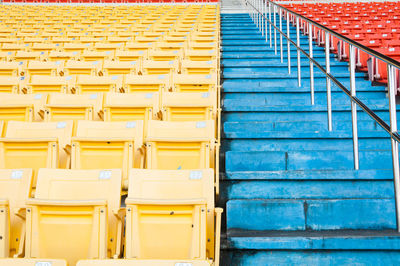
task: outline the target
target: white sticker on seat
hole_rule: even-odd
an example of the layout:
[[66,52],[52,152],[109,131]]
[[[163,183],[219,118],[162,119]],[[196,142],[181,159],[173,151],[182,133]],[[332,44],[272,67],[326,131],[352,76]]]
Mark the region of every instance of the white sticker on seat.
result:
[[211,95],[207,92],[203,93],[202,94],[202,98],[209,98],[209,95]]
[[202,171],[196,170],[192,170],[194,171],[190,171],[190,175],[189,178],[193,180],[195,180],[202,179],[203,175]]
[[110,170],[102,170],[99,174],[99,179],[102,180],[106,180],[111,179],[112,173],[112,171]]
[[90,99],[97,99],[98,95],[96,94],[91,94],[90,97]]
[[196,128],[205,128],[206,126],[206,122],[204,121],[200,121],[196,123]]
[[193,264],[192,263],[184,262],[179,262],[174,264],[176,265],[174,266],[192,266]]
[[36,261],[35,266],[52,266],[52,262],[45,262],[41,261],[43,262],[37,262]]
[[151,99],[153,97],[153,93],[146,93],[145,98],[147,99]]
[[21,170],[13,170],[11,173],[11,179],[21,179],[23,175],[23,171]]
[[66,122],[62,121],[60,122],[58,122],[56,127],[58,128],[56,129],[61,129],[66,127]]
[[135,128],[136,126],[136,121],[130,121],[126,123],[126,128]]

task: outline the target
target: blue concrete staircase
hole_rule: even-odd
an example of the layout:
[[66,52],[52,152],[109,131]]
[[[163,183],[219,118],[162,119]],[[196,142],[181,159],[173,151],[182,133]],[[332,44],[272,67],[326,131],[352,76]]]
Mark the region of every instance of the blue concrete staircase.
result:
[[[288,55],[284,52],[284,64],[280,63],[279,49],[276,56],[247,14],[221,14],[223,86],[223,130],[222,153],[223,159],[220,204],[226,208],[225,236],[222,249],[222,265],[341,265],[346,264],[369,265],[400,265],[400,236],[396,231],[396,225],[390,142],[387,134],[364,112],[358,111],[359,124],[360,170],[353,170],[353,159],[350,102],[345,94],[336,87],[332,87],[333,121],[333,132],[327,131],[326,96],[325,78],[315,67],[315,105],[311,106],[309,88],[309,64],[304,56],[301,61],[303,79],[301,88],[297,86],[296,50],[292,47],[292,74],[288,75],[286,61]],[[373,87],[364,77],[365,73],[356,73],[357,95],[385,121],[389,121],[388,102],[384,87]],[[349,87],[349,75],[347,63],[337,61],[332,54],[331,71],[342,83]],[[314,46],[314,54],[318,61],[324,63],[324,48]],[[301,43],[308,51],[308,36],[301,36]],[[295,28],[291,28],[291,36],[295,36]]]

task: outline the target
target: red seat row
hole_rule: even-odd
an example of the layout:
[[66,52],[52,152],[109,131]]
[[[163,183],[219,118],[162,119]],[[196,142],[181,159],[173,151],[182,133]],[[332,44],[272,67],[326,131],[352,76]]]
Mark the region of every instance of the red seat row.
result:
[[[285,5],[285,7],[314,21],[344,36],[394,59],[400,62],[400,2],[375,2],[371,3],[313,3],[291,4]],[[356,55],[356,66],[358,70],[368,72],[370,80],[382,83],[387,83],[387,67],[385,63],[358,49]],[[334,36],[330,41],[330,49],[332,53],[338,54],[339,60],[348,61],[349,51],[349,45]],[[314,26],[311,35],[318,45],[325,45],[325,35],[323,31]],[[307,25],[305,21],[300,20],[300,28],[305,34],[309,34]],[[397,87],[400,92],[400,83],[397,79]],[[295,25],[295,20],[292,16],[291,21]],[[396,76],[399,77],[399,70],[397,70]]]

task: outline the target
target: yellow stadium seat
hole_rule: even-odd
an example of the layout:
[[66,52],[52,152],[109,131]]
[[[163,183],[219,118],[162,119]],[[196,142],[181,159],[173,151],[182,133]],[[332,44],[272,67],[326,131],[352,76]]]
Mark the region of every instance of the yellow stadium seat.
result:
[[139,50],[137,51],[116,51],[115,58],[119,61],[139,61],[143,59],[143,58],[147,58],[148,54],[148,51],[146,50]]
[[112,51],[85,51],[80,55],[81,60],[86,61],[102,61],[106,60],[111,59],[114,57],[114,52]]
[[37,61],[28,61],[27,66],[22,72],[25,76],[26,76],[38,75],[57,76],[60,71],[62,68],[62,63],[59,61],[55,62],[47,61],[49,62]]
[[123,89],[121,91],[126,93],[141,92],[151,93],[154,92],[160,92],[169,88],[169,84],[170,80],[168,75],[135,75],[137,76],[130,75],[125,76]]
[[9,265],[16,266],[67,266],[67,262],[65,260],[47,259],[0,259],[0,266],[11,266]]
[[165,92],[162,97],[162,114],[163,120],[168,121],[191,121],[214,120],[216,117],[216,97],[215,93],[204,92],[196,93],[189,93],[169,92]]
[[211,120],[194,122],[195,121],[176,122],[172,122],[149,120],[146,141],[146,164],[148,169],[165,169],[169,170],[184,169],[193,169],[210,168],[213,161],[214,136],[215,132],[214,127],[215,122]]
[[[45,104],[47,100],[47,94],[23,94],[5,93],[1,95],[0,100],[0,104],[1,108],[7,108],[8,105],[11,108],[16,108],[18,109],[10,109],[10,113],[5,110],[7,109],[3,109],[4,113],[0,116],[0,120],[11,121],[9,120],[28,121],[40,121],[42,120],[39,114],[39,112]],[[28,114],[25,112],[29,110],[33,110],[30,112],[33,114]],[[9,119],[6,119],[8,115]],[[19,110],[18,108],[23,108]],[[21,114],[25,113],[25,115]],[[25,117],[25,119],[22,118]]]
[[[212,169],[192,170],[150,170],[132,169],[130,173],[128,195],[126,202],[127,208],[126,231],[126,258],[133,258],[141,260],[156,259],[177,260],[181,259],[198,260],[207,260],[214,257],[214,237],[219,238],[219,228],[215,228],[218,235],[214,236],[214,217],[218,216],[218,227],[220,227],[220,210],[215,211],[214,204],[214,186]],[[177,189],[181,193],[176,193]]]
[[0,76],[18,76],[19,74],[19,68],[20,64],[17,62],[0,62]]
[[146,125],[147,120],[156,118],[158,114],[159,110],[159,93],[106,93],[104,100],[102,116],[104,116],[104,121],[123,121],[140,120],[144,120]]
[[200,61],[182,60],[181,64],[182,74],[212,74],[217,72],[217,62],[216,60],[206,61]]
[[75,78],[71,76],[61,77],[55,76],[51,76],[35,75],[30,77],[30,81],[27,85],[22,88],[22,92],[30,94],[33,93],[52,93],[57,92],[64,93],[68,92],[69,88],[69,84],[73,82]]
[[9,43],[3,43],[3,45],[1,47],[1,51],[7,52],[12,51],[24,51],[28,49],[29,48],[29,44],[25,44]]
[[[212,264],[212,261],[200,260],[155,260],[149,259],[143,260],[129,259],[115,260],[110,259],[106,260],[82,260],[77,263],[77,266],[155,266],[153,265],[162,266],[203,266],[218,265],[216,264]],[[3,265],[0,264],[0,266],[4,266]],[[20,266],[25,266],[24,264]],[[26,265],[29,266],[31,265]]]
[[74,43],[70,42],[72,43],[65,43],[62,48],[66,52],[78,52],[80,53],[89,48],[90,48],[90,44],[89,43],[85,44],[79,43]]
[[[5,137],[0,139],[0,168],[5,169],[32,168],[35,177],[38,169],[43,167],[54,168],[66,168],[69,162],[68,156],[64,149],[70,143],[72,134],[72,121],[52,122],[28,122],[10,121],[5,132]],[[32,184],[36,187],[36,177]]]
[[0,241],[0,258],[5,258],[14,256],[19,257],[23,256],[25,232],[25,218],[22,211],[25,207],[25,202],[29,197],[31,192],[32,174],[32,169],[0,169],[0,234],[3,238]]
[[59,46],[58,44],[48,43],[33,43],[30,49],[33,51],[44,52],[49,52],[55,50],[57,50]]
[[123,212],[120,208],[121,174],[121,169],[99,170],[74,170],[52,169],[39,169],[35,198],[27,200],[26,233],[26,258],[32,258],[49,257],[61,259],[66,259],[69,265],[75,265],[78,260],[83,258],[92,259],[103,259],[114,255],[119,256],[121,247]]
[[151,42],[149,43],[126,43],[125,45],[125,49],[129,51],[146,51],[151,48],[155,44]]
[[173,51],[160,51],[154,50],[149,52],[149,59],[155,61],[171,61],[178,60],[183,57],[183,53],[182,52],[177,50]]
[[93,62],[78,61],[70,60],[65,63],[64,70],[64,75],[91,75],[95,76],[101,68],[103,64],[99,61],[91,61]]
[[215,60],[217,57],[217,52],[215,49],[205,50],[190,50],[190,49],[185,52],[186,59],[193,61],[206,61]]
[[78,55],[78,52],[67,52],[51,51],[48,56],[48,59],[51,61],[66,61],[75,59]]
[[[1,76],[1,68],[0,70],[0,92],[1,94],[6,93],[19,93],[19,89],[21,82],[21,78],[20,78],[16,76]],[[0,64],[1,66],[1,62]]]
[[178,73],[179,71],[179,65],[177,60],[169,61],[162,61],[144,60],[142,64],[142,72],[144,75],[148,75],[167,74]]
[[43,54],[40,52],[31,52],[21,51],[17,51],[13,57],[14,60],[17,61],[22,61],[35,60],[37,61],[41,59],[44,54],[43,52]]
[[89,93],[90,94],[102,92],[114,92],[121,88],[122,84],[122,76],[115,75],[113,76],[95,76],[81,75],[77,77],[76,85],[72,88],[72,92],[78,94],[85,94]]
[[216,91],[217,81],[217,75],[213,74],[175,74],[173,77],[173,90],[176,92],[211,92]]
[[14,56],[15,52],[6,52],[0,51],[0,60],[5,61],[9,61],[11,57],[12,58]]
[[98,42],[94,44],[94,49],[97,51],[115,51],[119,49],[123,49],[123,43],[102,43]]
[[139,63],[138,61],[104,61],[102,73],[103,72],[104,75],[133,75],[137,73],[137,71]]
[[87,94],[80,94],[82,95],[75,94],[53,93],[48,96],[48,100],[41,113],[45,121],[56,121],[73,120],[75,123],[79,120],[98,120],[101,118],[97,115],[102,108],[103,96],[103,93]]
[[219,49],[218,44],[217,42],[191,42],[188,44],[188,48],[194,50],[204,50]]
[[64,48],[63,45],[67,43],[71,43],[73,42],[72,39],[67,37],[54,36],[51,38],[51,42],[57,44],[61,45],[59,46],[63,48]]
[[123,175],[123,187],[127,189],[128,175],[128,170],[133,167],[136,168],[142,168],[144,163],[143,134],[143,121],[111,122],[87,121],[79,121],[78,124],[76,135],[72,140],[71,163],[71,169],[95,169],[107,167],[108,168],[121,168]]

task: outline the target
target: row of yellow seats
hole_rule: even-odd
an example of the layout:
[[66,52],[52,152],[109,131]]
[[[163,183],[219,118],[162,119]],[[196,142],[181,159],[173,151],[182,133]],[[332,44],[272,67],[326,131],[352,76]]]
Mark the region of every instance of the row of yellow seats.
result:
[[[184,70],[188,64],[194,64],[189,61],[211,61],[219,58],[219,52],[217,49],[203,50],[180,49],[178,46],[174,51],[170,46],[164,48],[167,50],[163,50],[164,46],[158,49],[146,49],[147,47],[140,46],[136,48],[138,49],[142,48],[142,50],[130,51],[116,50],[118,51],[94,51],[88,50],[68,52],[49,51],[16,51],[0,52],[0,61],[10,61],[21,62],[26,65],[27,61],[69,61],[67,60],[79,61],[140,61],[140,63],[144,60],[166,61],[177,60],[175,59],[183,60],[181,66]],[[200,65],[203,63],[194,63]],[[208,63],[209,65],[214,62]]]
[[216,92],[184,93],[163,91],[160,93],[116,93],[74,94],[55,93],[47,94],[0,94],[0,120],[7,121],[24,121],[28,122],[51,121],[61,121],[67,118],[75,121],[82,120],[107,121],[120,121],[143,120],[146,122],[150,119],[157,119],[167,121],[190,121],[215,120],[218,114],[217,99]]
[[[118,92],[125,93],[146,92],[148,93],[166,91],[177,92],[214,92],[218,90],[218,76],[215,74],[176,74],[172,75],[160,74],[153,74],[149,68],[150,75],[121,75],[105,76],[83,75],[56,76],[38,75],[34,75],[27,77],[16,77],[0,75],[0,92],[5,93],[20,93],[27,94],[50,93],[92,94],[102,92]],[[92,70],[80,68],[74,70],[73,74],[85,73],[90,74]],[[7,70],[0,69],[0,73]],[[155,69],[158,73],[161,69]]]
[[[29,266],[66,265],[65,261],[52,263],[48,258],[67,260],[69,266],[76,265],[172,265],[219,265],[220,231],[222,210],[214,206],[213,169],[175,170],[150,170],[130,169],[129,174],[129,184],[128,195],[125,201],[126,207],[121,207],[120,191],[123,175],[120,169],[90,170],[66,170],[41,168],[38,172],[35,196],[31,198],[31,184],[33,180],[33,171],[29,169],[0,170],[0,235],[4,236],[1,240],[4,244],[0,250],[0,258],[6,258],[10,256],[32,258],[37,259],[0,259],[0,266],[13,265]],[[132,260],[116,260],[122,257]]]
[[[27,43],[23,44],[9,43],[3,43],[0,48],[0,51],[5,52],[29,51],[44,52],[56,51],[63,52],[68,52],[89,50],[100,51],[110,51],[125,50],[129,51],[144,50],[148,50],[152,48],[167,47],[175,48],[175,50],[185,49],[202,50],[209,50],[219,48],[219,44],[218,40],[208,41],[185,42],[180,40],[178,41],[173,40],[171,41],[166,41],[158,40],[157,37],[142,37],[148,39],[143,42],[118,43],[89,42],[85,43],[77,42],[75,43],[68,40],[60,40],[60,43]],[[156,45],[161,44],[163,45]]]
[[[75,135],[73,132],[73,121],[45,122],[31,122],[9,121],[6,127],[4,137],[0,139],[0,169],[27,168],[33,168],[35,177],[39,168],[87,169],[104,168],[121,168],[123,172],[123,188],[127,189],[128,185],[127,173],[130,168],[162,169],[171,170],[209,168],[213,168],[218,166],[219,145],[216,141],[215,134],[215,120],[200,121],[171,122],[167,121],[148,120],[146,133],[144,137],[143,120],[118,122],[86,121],[79,120],[77,124]],[[218,177],[215,181],[217,193],[219,190]],[[36,188],[36,179],[32,186]]]

